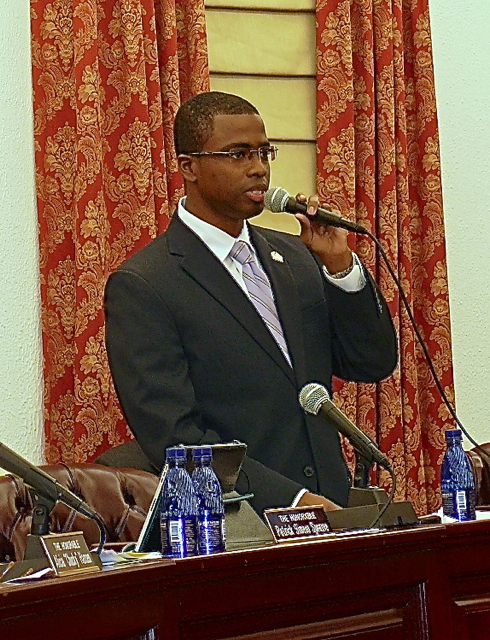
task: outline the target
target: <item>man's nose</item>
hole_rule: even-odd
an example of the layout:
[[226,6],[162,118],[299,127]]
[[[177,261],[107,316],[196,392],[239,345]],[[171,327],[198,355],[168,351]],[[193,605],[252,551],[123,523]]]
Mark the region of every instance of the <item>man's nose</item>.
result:
[[260,158],[260,154],[253,154],[250,163],[248,171],[249,175],[262,175],[260,176],[266,175],[269,170],[269,161],[264,161]]

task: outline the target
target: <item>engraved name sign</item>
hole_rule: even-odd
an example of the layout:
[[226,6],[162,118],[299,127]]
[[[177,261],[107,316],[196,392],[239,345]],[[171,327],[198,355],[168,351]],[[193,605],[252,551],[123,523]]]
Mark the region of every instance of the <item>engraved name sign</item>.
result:
[[82,532],[72,532],[63,534],[51,534],[44,536],[40,536],[40,541],[48,559],[56,575],[72,575],[82,573],[99,571],[100,567],[93,558],[88,548]]
[[264,511],[264,516],[269,527],[276,542],[291,542],[306,539],[315,539],[330,534],[331,530],[324,509],[320,506],[314,506],[312,507],[294,507],[283,509],[269,509]]

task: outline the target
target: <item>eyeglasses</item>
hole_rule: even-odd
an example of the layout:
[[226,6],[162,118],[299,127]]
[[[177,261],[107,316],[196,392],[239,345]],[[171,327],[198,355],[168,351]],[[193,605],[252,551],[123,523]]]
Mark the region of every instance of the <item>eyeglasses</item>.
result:
[[184,155],[187,155],[197,157],[211,156],[220,157],[225,157],[229,158],[235,162],[244,164],[252,162],[253,158],[257,156],[261,162],[266,163],[273,161],[277,156],[278,148],[274,146],[264,146],[257,149],[243,148],[245,149],[233,149],[229,151],[203,152],[193,152]]

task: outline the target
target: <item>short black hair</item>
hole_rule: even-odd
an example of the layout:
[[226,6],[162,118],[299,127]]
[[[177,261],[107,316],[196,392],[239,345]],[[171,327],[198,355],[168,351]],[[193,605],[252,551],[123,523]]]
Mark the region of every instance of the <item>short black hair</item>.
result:
[[256,107],[242,97],[232,94],[216,91],[212,91],[199,94],[191,98],[181,105],[176,115],[174,125],[174,133],[175,149],[177,156],[181,154],[200,152],[207,140],[212,136],[214,124],[214,117],[218,115],[230,115],[253,114],[260,115]]

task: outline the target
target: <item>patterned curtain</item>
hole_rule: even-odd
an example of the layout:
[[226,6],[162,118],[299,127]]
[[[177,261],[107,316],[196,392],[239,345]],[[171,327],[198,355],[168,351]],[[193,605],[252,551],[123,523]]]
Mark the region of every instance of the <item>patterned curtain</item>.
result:
[[[439,146],[428,5],[426,0],[317,0],[317,95],[318,191],[322,199],[361,223],[379,238],[403,286],[444,388],[450,400],[454,399],[449,310],[441,187]],[[431,512],[440,506],[439,478],[445,425],[452,421],[436,387],[394,285],[372,242],[364,237],[352,237],[352,245],[375,275],[389,303],[400,338],[400,363],[395,375],[377,385],[336,384],[336,400],[350,418],[375,438],[391,460],[397,475],[397,498],[411,500],[419,514]],[[376,481],[387,488],[391,482],[384,470]]]
[[210,88],[203,0],[31,0],[31,11],[37,189],[40,235],[40,252],[45,390],[46,459],[50,462],[89,462],[106,449],[131,438],[114,393],[104,345],[103,292],[107,276],[134,252],[165,229],[182,188],[173,151],[172,121],[179,104],[190,96]]

